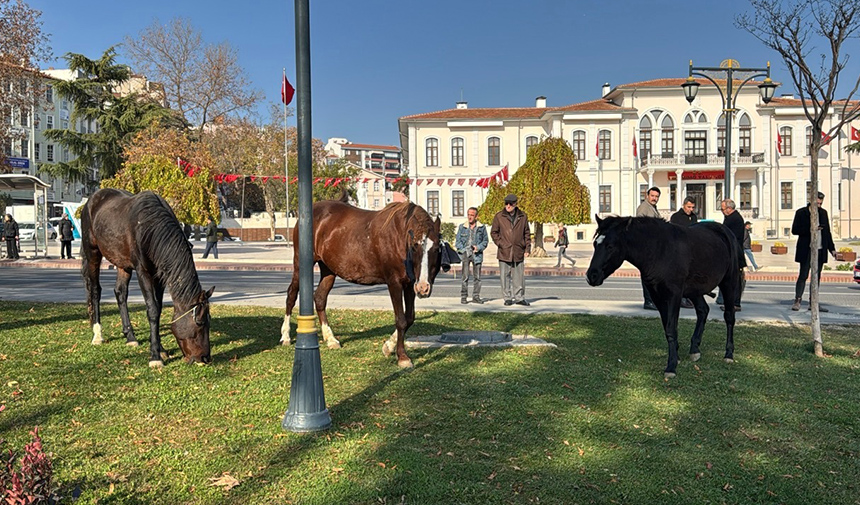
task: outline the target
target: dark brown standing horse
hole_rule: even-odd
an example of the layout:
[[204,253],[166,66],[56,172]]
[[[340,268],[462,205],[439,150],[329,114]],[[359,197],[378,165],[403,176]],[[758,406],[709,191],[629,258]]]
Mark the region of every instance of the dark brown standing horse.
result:
[[602,220],[597,216],[598,226],[594,241],[594,253],[586,275],[589,285],[598,286],[626,261],[639,269],[642,280],[659,311],[668,345],[668,362],[664,373],[667,378],[675,376],[678,362],[678,323],[681,297],[689,298],[694,303],[697,319],[691,342],[690,357],[694,362],[702,357],[699,348],[709,308],[703,297],[719,285],[725,302],[724,318],[727,330],[725,362],[733,362],[733,334],[736,300],[740,292],[740,273],[736,240],[728,228],[719,223],[703,222],[685,228],[665,222],[661,219],[644,217],[609,217]]
[[159,325],[165,288],[169,289],[174,305],[174,317],[171,323],[171,329],[188,363],[207,363],[211,361],[209,335],[209,300],[214,290],[202,291],[189,244],[172,210],[163,199],[154,193],[147,191],[134,195],[125,191],[113,189],[101,189],[94,194],[83,207],[81,217],[81,231],[82,273],[88,295],[88,309],[94,335],[92,343],[97,345],[103,343],[99,304],[101,293],[99,278],[102,256],[117,267],[115,293],[128,346],[137,344],[127,311],[128,287],[133,271],[137,273],[139,284],[146,304],[150,330],[150,367],[162,367],[167,356],[160,342]]
[[[326,316],[327,297],[334,284],[336,276],[353,283],[364,285],[387,284],[394,310],[396,330],[383,345],[383,354],[388,357],[395,349],[399,366],[411,368],[412,362],[405,352],[404,338],[415,319],[414,297],[425,298],[431,295],[433,282],[441,267],[440,242],[440,219],[433,220],[424,209],[410,202],[392,203],[380,211],[361,210],[341,201],[324,201],[313,204],[314,263],[319,264],[320,282],[314,294],[314,300],[321,327],[321,333],[329,348],[340,348],[340,342],[334,337]],[[295,248],[292,279],[288,291],[285,316],[281,331],[281,343],[289,344],[290,316],[296,302],[299,285],[298,228],[293,233]]]

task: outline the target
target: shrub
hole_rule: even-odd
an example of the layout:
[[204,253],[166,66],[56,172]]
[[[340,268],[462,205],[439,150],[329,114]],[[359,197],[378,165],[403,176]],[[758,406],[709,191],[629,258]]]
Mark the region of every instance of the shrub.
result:
[[11,448],[0,463],[0,502],[4,503],[17,504],[55,503],[59,500],[52,487],[52,464],[49,455],[44,453],[41,439],[38,434],[38,427],[31,432],[32,441],[24,447],[24,452],[19,461],[20,469],[16,471],[16,464],[17,454]]
[[853,266],[852,263],[844,263],[837,265],[835,269],[838,271],[849,271],[853,270]]
[[772,245],[775,247],[786,247],[786,245],[784,243],[780,242],[776,242]]
[[760,245],[762,244],[758,241],[755,240],[751,241],[751,245]]
[[441,225],[441,231],[442,239],[452,244],[453,244],[456,238],[456,234],[457,224],[448,222],[443,222]]
[[842,253],[850,253],[855,251],[849,247],[840,247],[837,252]]

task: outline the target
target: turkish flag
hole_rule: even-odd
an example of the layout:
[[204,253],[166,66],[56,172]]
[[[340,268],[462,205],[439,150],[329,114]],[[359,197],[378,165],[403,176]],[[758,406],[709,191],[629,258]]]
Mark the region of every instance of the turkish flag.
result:
[[287,79],[286,75],[284,75],[283,78],[281,93],[282,102],[286,105],[290,104],[293,98],[295,90],[292,86]]
[[634,158],[638,157],[638,148],[635,136],[632,141],[633,153]]
[[783,149],[782,144],[783,146],[783,141],[781,136],[778,132],[777,137],[777,144],[778,152],[781,156],[783,153]]
[[503,169],[502,168],[503,182],[507,182],[509,179],[509,168],[507,163]]
[[851,141],[860,141],[860,130],[856,129],[853,127],[851,127],[850,132],[850,137]]
[[822,133],[822,146],[826,146],[827,145],[832,141],[832,137],[830,137],[827,133],[823,132]]

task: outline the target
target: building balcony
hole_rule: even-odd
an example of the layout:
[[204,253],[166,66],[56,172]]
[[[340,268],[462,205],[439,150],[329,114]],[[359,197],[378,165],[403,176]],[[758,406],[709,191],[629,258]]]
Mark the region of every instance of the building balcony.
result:
[[[654,167],[677,166],[689,165],[718,166],[725,166],[725,157],[724,153],[719,153],[699,154],[695,155],[682,153],[678,153],[673,155],[659,155],[643,156],[640,160],[642,167]],[[732,164],[761,164],[765,162],[765,153],[734,153],[731,158]]]

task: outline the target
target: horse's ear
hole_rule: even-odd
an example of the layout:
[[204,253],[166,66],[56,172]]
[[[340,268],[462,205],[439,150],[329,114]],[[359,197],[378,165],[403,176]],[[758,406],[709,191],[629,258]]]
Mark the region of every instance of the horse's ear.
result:
[[598,214],[595,214],[596,221],[599,227],[603,221],[599,216]]
[[441,221],[440,216],[437,215],[437,216],[434,222],[435,232],[436,230],[437,235],[439,235],[441,231]]
[[209,290],[204,293],[207,300],[211,297],[214,292],[215,288],[215,286],[212,286]]
[[629,230],[630,227],[633,223],[634,218],[632,217],[628,217],[627,219],[627,223],[625,229],[625,230]]

